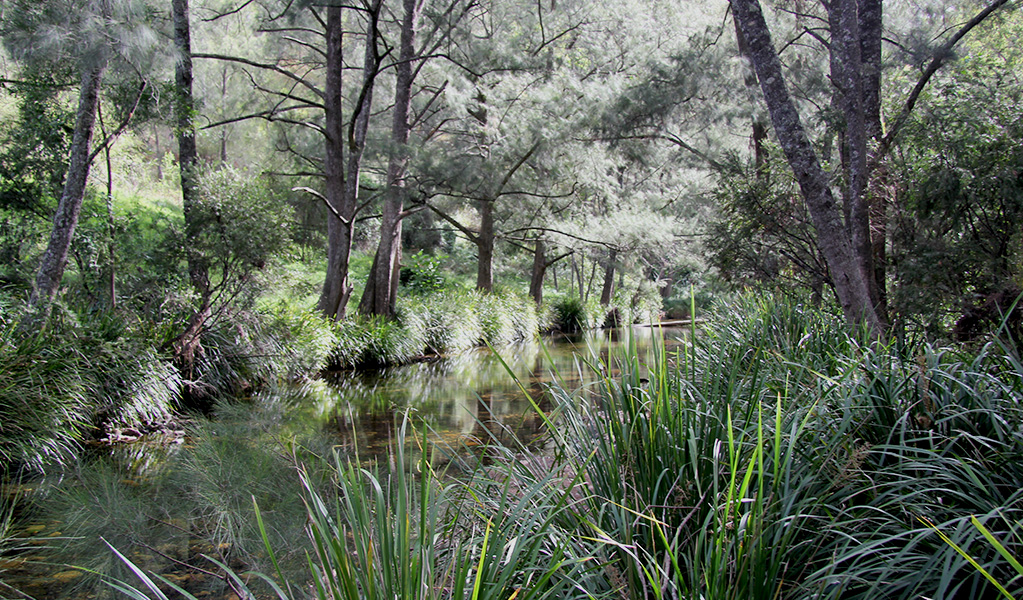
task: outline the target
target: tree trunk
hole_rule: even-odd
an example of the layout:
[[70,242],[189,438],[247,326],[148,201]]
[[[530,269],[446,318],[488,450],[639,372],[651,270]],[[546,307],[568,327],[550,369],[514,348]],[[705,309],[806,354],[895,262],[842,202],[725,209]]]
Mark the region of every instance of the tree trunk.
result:
[[600,301],[601,306],[607,306],[611,303],[614,284],[615,263],[617,258],[617,250],[610,250],[607,262],[605,266],[603,284]]
[[[374,83],[379,67],[379,59],[376,49],[377,20],[381,3],[377,0],[370,11],[367,31],[363,70],[363,86],[351,129],[346,137],[343,123],[342,74],[342,7],[333,5],[327,9],[326,32],[326,57],[327,73],[324,91],[325,121],[325,197],[332,214],[328,218],[328,260],[326,276],[317,309],[326,317],[337,320],[343,319],[352,288],[349,279],[349,266],[358,196],[359,176],[370,116]],[[343,156],[346,140],[348,148],[347,165]]]
[[530,282],[529,294],[534,300],[537,306],[541,305],[543,300],[543,285],[546,268],[547,268],[545,243],[542,238],[537,238],[535,246],[533,263]]
[[101,84],[106,65],[105,59],[85,68],[81,79],[79,100],[66,178],[54,218],[50,238],[37,271],[35,285],[29,299],[29,308],[37,313],[32,322],[42,322],[48,315],[53,301],[57,294],[67,262],[70,247],[80,214],[90,167],[90,150],[99,102]]
[[480,228],[476,241],[478,250],[478,264],[476,289],[489,293],[493,291],[493,271],[492,273],[495,239],[494,231],[493,200],[479,200]]
[[411,94],[414,78],[412,64],[415,57],[415,35],[417,30],[420,5],[417,0],[403,0],[404,14],[401,31],[399,60],[396,66],[396,83],[392,125],[392,153],[388,164],[387,185],[380,230],[380,239],[375,257],[359,307],[360,313],[395,316],[397,293],[400,271],[402,216],[407,191],[405,178],[408,159],[408,143],[410,132],[409,114],[411,103]]
[[[758,180],[764,185],[769,185],[769,171],[767,161],[767,152],[765,144],[768,133],[768,128],[758,109],[755,105],[751,119],[751,141],[754,151],[754,165]],[[752,67],[752,63],[748,46],[737,21],[734,22],[738,49],[741,56],[750,62],[750,69],[744,78],[744,84],[751,95],[757,92],[757,81],[756,74]]]
[[199,299],[199,303],[185,330],[175,343],[174,354],[187,370],[191,369],[197,354],[202,352],[201,343],[202,334],[212,313],[209,268],[206,258],[195,251],[196,241],[201,234],[202,224],[196,220],[195,208],[199,201],[197,183],[198,155],[197,157],[193,88],[193,74],[190,41],[190,28],[188,8],[188,0],[172,0],[175,46],[178,53],[175,69],[176,98],[175,107],[180,176],[184,216],[186,252],[190,282]]
[[859,0],[860,37],[861,49],[863,108],[868,149],[868,165],[874,165],[874,170],[867,173],[867,201],[869,205],[870,237],[873,271],[871,291],[879,317],[884,321],[888,320],[886,281],[887,277],[887,208],[890,200],[886,169],[883,159],[880,163],[874,160],[884,134],[881,121],[881,97],[882,33],[883,19],[882,0]]
[[[115,227],[115,220],[113,208],[113,187],[112,164],[110,149],[110,144],[106,144],[103,149],[106,171],[106,196],[105,200],[107,216],[107,229],[108,275],[108,293],[111,310],[116,310],[117,306],[116,285],[116,277],[117,273],[116,266]],[[102,104],[97,106],[97,113],[101,134],[105,140],[107,135],[102,112]]]
[[873,284],[873,265],[870,235],[870,219],[869,202],[866,195],[867,185],[867,134],[864,107],[864,90],[862,56],[862,41],[858,0],[833,0],[829,6],[829,17],[831,29],[831,75],[835,88],[835,97],[843,119],[842,151],[844,174],[843,203],[847,216],[847,225],[855,257],[863,274],[863,279],[867,286],[873,308],[877,306],[877,294]]
[[827,177],[820,164],[801,122],[784,80],[780,61],[771,41],[769,31],[757,0],[731,0],[734,15],[750,48],[750,57],[754,65],[780,144],[795,175],[817,231],[817,243],[828,265],[834,287],[847,322],[852,326],[865,325],[875,337],[883,333],[884,327],[874,308],[860,257],[842,218],[842,212],[831,193]]

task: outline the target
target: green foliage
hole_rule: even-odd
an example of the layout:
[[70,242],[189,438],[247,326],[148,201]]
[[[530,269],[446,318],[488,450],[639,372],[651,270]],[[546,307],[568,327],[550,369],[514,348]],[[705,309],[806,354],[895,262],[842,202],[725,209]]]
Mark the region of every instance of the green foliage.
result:
[[758,167],[753,164],[732,164],[720,174],[715,192],[719,208],[710,226],[708,245],[711,263],[726,281],[737,285],[784,283],[788,286],[819,290],[826,280],[824,261],[816,247],[813,228],[805,204],[802,200],[790,169],[777,147],[769,144],[763,156],[764,164]]
[[213,275],[219,274],[223,280],[234,279],[236,284],[243,282],[286,249],[290,241],[291,208],[280,198],[271,181],[223,166],[215,170],[207,170],[200,174],[198,185],[198,199],[190,222],[194,224],[195,231],[183,245],[184,253],[208,265]]
[[[415,436],[403,422],[390,460],[372,467],[338,456],[330,478],[338,485],[337,496],[318,487],[319,476],[302,478],[312,548],[309,578],[298,578],[275,567],[280,598],[298,597],[305,588],[322,598],[604,597],[733,599],[987,597],[993,592],[977,565],[1017,596],[1021,590],[1009,557],[1019,555],[1019,523],[1023,510],[1023,464],[1021,364],[1015,356],[988,348],[973,356],[921,345],[904,354],[879,344],[868,346],[848,334],[842,319],[793,301],[746,296],[713,314],[699,334],[645,362],[629,346],[593,365],[599,383],[574,393],[556,380],[550,388],[555,410],[542,414],[552,437],[543,453],[492,444],[482,456],[455,459],[462,471],[438,474],[427,458],[426,433]],[[266,526],[275,522],[255,515],[271,564],[278,565],[277,549]],[[933,522],[953,545],[970,553],[970,563],[917,518]]]
[[426,254],[420,251],[403,260],[404,264],[401,269],[400,284],[408,293],[415,295],[426,295],[440,292],[446,285],[446,281],[441,269],[441,259],[437,256]]
[[554,313],[554,326],[557,330],[570,333],[578,332],[589,328],[590,317],[587,311],[587,308],[580,298],[576,296],[563,296],[551,301]]
[[[995,328],[1020,289],[1023,279],[1021,239],[1018,224],[1023,214],[1023,182],[1019,177],[1023,164],[1023,155],[1018,142],[1023,133],[1023,118],[1011,108],[1011,99],[1023,96],[1023,87],[1014,73],[1022,68],[1017,58],[1007,65],[1003,57],[979,50],[955,64],[955,68],[937,81],[906,131],[907,143],[899,164],[908,183],[904,211],[897,222],[895,251],[902,281],[891,299],[899,311],[922,320],[939,321],[948,315],[961,315],[955,333],[965,340]],[[1018,330],[1018,315],[1011,324]]]
[[[714,304],[716,297],[714,293],[707,289],[699,289],[683,295],[675,295],[665,299],[663,303],[664,314],[665,318],[670,320],[677,319],[686,319],[705,314]],[[691,314],[694,303],[696,308],[696,315]]]
[[439,293],[399,299],[397,320],[374,317],[369,319],[359,318],[337,324],[337,345],[328,363],[332,368],[402,364],[428,353],[446,353],[463,351],[484,344],[498,346],[521,340],[533,339],[539,333],[539,319],[535,305],[530,299],[510,293],[483,294],[477,291],[446,290]]
[[[713,323],[679,350],[674,371],[662,359],[645,368],[629,353],[599,370],[606,373],[615,363],[624,371],[620,379],[605,378],[595,404],[564,394],[560,407],[568,425],[564,440],[567,464],[584,464],[590,499],[585,512],[606,540],[609,563],[632,597],[776,598],[781,597],[902,598],[980,596],[985,583],[905,515],[926,515],[937,522],[962,525],[973,514],[1005,514],[1005,520],[990,520],[1001,532],[1023,509],[1017,462],[1023,449],[1018,429],[1004,426],[1020,418],[1018,364],[990,351],[973,358],[923,347],[907,358],[885,347],[867,348],[847,334],[841,319],[793,302],[747,297],[711,319]],[[981,534],[958,526],[959,540],[981,539]],[[997,557],[989,551],[980,560],[990,566]]]
[[0,331],[0,361],[3,365],[0,381],[0,411],[4,426],[0,434],[0,458],[5,466],[39,471],[72,459],[84,437],[96,428],[122,426],[147,427],[168,421],[182,383],[176,371],[141,338],[139,332],[117,316],[101,313],[78,320],[72,314],[62,313],[44,329],[28,333],[20,330],[17,319],[5,320]]

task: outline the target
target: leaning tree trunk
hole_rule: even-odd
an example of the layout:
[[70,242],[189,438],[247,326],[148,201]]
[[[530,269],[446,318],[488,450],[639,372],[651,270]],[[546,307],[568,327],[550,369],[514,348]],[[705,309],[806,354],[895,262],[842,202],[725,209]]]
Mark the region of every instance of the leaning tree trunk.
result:
[[852,326],[865,325],[875,337],[884,332],[884,325],[876,313],[860,258],[842,218],[842,212],[831,192],[826,175],[804,129],[783,77],[780,60],[771,41],[769,30],[757,0],[730,0],[733,10],[750,50],[750,55],[781,146],[790,165],[793,170],[817,232],[817,243],[827,263],[835,290],[847,322]]
[[411,104],[411,92],[414,78],[412,64],[415,57],[415,36],[418,23],[419,3],[415,0],[403,0],[404,10],[401,32],[399,58],[396,68],[396,83],[392,125],[392,154],[388,165],[387,188],[381,222],[380,237],[376,254],[359,307],[360,313],[395,316],[400,267],[402,222],[406,187],[405,177],[408,160],[408,141],[410,133],[409,113]]
[[42,322],[48,315],[53,301],[57,294],[67,262],[70,247],[81,211],[90,167],[90,150],[100,98],[100,88],[107,63],[103,60],[84,69],[80,85],[80,93],[66,179],[54,218],[50,238],[37,271],[35,285],[29,299],[29,308],[37,313],[34,322]]

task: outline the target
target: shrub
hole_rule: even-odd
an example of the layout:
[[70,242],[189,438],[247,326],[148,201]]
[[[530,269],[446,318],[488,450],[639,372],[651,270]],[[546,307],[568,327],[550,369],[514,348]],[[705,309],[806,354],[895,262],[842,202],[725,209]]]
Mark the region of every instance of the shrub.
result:
[[572,333],[581,331],[589,328],[589,316],[585,305],[580,298],[573,296],[566,296],[555,299],[552,303],[554,314],[554,329],[568,333]]

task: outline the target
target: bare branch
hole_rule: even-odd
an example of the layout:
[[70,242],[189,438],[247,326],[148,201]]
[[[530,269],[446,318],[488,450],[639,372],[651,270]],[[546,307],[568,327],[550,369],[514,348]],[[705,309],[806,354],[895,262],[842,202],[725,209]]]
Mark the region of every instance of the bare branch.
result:
[[247,0],[235,8],[222,13],[218,13],[211,17],[201,19],[202,22],[214,22],[220,19],[237,13],[241,11],[256,0]]
[[272,63],[262,63],[244,58],[218,54],[200,53],[194,53],[191,58],[199,58],[217,60],[229,62],[234,62],[278,73],[288,78],[305,87],[322,99],[324,96],[324,92],[303,78],[290,71]]

